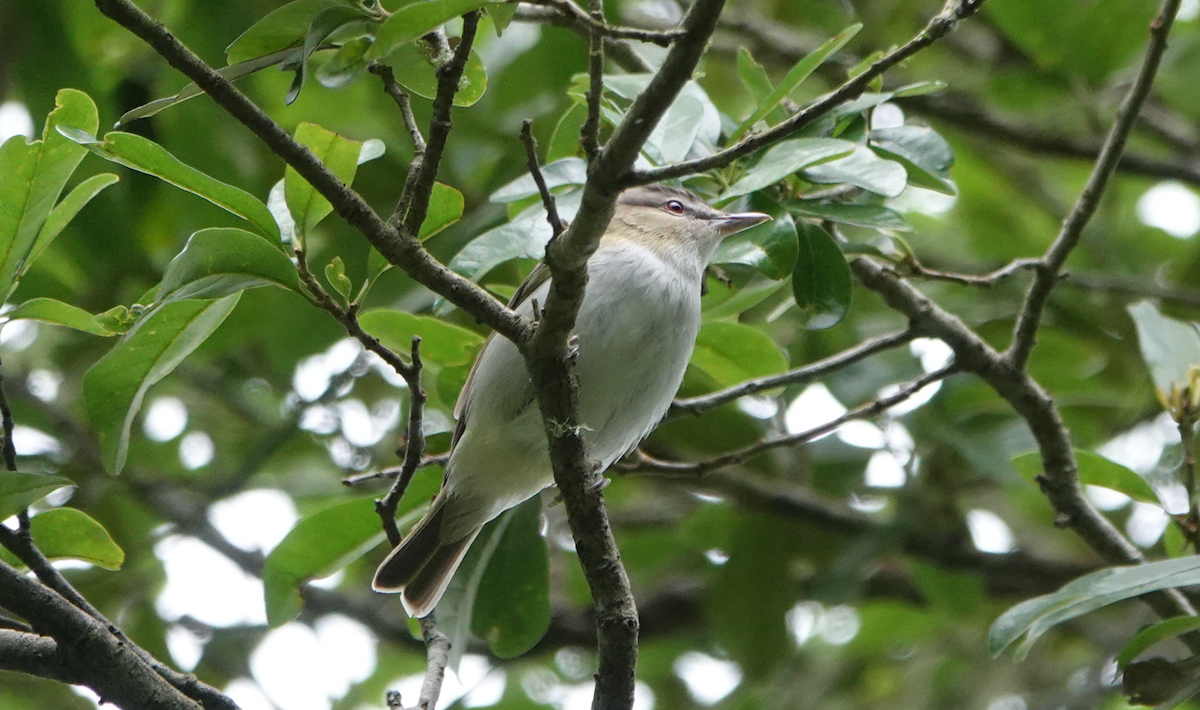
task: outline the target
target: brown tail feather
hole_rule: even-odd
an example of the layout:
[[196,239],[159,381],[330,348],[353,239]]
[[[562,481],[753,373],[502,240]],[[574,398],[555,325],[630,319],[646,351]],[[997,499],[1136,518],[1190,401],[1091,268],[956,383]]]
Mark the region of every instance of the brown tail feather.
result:
[[430,614],[440,600],[450,581],[480,529],[478,527],[465,537],[454,542],[441,545],[403,589],[402,603],[412,618],[422,618]]
[[406,537],[391,552],[377,570],[372,586],[375,591],[386,593],[395,593],[403,590],[417,575],[438,550],[441,544],[440,537],[442,520],[444,516],[444,506],[435,501],[435,510],[420,521]]

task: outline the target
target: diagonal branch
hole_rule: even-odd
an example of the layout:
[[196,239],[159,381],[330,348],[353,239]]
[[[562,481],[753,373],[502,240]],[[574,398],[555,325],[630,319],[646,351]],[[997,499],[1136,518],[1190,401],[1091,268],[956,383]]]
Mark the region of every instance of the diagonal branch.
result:
[[862,73],[851,79],[786,120],[763,132],[746,138],[732,146],[706,157],[636,172],[628,176],[624,184],[637,185],[684,177],[729,165],[738,159],[792,136],[839,105],[862,94],[874,79],[893,67],[928,47],[949,33],[959,22],[975,13],[986,0],[948,0],[940,13],[931,19],[921,31],[905,44],[886,53]]
[[418,282],[447,299],[480,321],[512,340],[524,340],[530,327],[528,323],[477,285],[446,267],[431,256],[412,233],[401,231],[383,221],[359,194],[343,183],[304,146],[296,141],[242,93],[175,38],[172,33],[128,0],[93,0],[99,10],[150,45],[156,52],[210,95],[216,103],[255,134],[269,149],[295,170],[331,203],[337,213],[359,232],[391,263],[401,268]]
[[717,392],[690,398],[675,400],[668,413],[668,419],[688,414],[699,415],[739,398],[779,387],[809,383],[830,373],[849,366],[880,352],[907,344],[920,335],[916,330],[908,329],[865,341],[851,348],[819,361],[780,374],[747,380]]
[[1150,24],[1150,38],[1137,77],[1121,105],[1087,182],[1073,208],[1064,221],[1057,237],[1040,261],[1015,326],[1012,341],[1004,356],[1016,369],[1024,369],[1029,359],[1048,299],[1055,286],[1064,263],[1081,238],[1084,229],[1097,209],[1113,174],[1117,169],[1127,141],[1142,106],[1149,94],[1167,44],[1167,39],[1181,0],[1164,0],[1157,16]]

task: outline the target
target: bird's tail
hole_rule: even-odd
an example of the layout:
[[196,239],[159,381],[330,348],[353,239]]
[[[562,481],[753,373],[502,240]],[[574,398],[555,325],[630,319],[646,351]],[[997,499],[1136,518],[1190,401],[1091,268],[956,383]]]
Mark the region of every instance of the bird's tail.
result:
[[459,539],[447,542],[441,536],[445,512],[445,498],[440,497],[434,503],[434,507],[392,551],[376,571],[372,586],[375,591],[387,593],[402,592],[402,602],[409,615],[414,618],[422,618],[431,613],[439,601],[470,546],[480,531],[478,527]]

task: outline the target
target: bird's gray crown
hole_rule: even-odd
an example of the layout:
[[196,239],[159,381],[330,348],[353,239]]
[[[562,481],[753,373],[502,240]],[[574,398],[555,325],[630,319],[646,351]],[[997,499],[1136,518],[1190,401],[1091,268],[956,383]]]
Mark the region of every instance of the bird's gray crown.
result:
[[718,217],[722,214],[710,206],[694,193],[686,189],[658,184],[628,188],[618,197],[617,204],[621,205],[640,206],[660,208],[669,200],[677,200],[682,203],[690,216],[702,219],[713,219]]

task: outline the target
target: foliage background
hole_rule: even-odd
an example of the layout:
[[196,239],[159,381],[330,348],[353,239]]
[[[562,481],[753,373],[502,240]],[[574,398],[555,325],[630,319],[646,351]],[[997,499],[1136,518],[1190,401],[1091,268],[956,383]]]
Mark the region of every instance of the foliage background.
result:
[[[1003,610],[1098,565],[1096,559],[1072,533],[1056,529],[1050,504],[1010,461],[1035,447],[1023,423],[989,388],[970,377],[956,376],[921,407],[801,448],[778,451],[704,481],[615,474],[606,495],[644,619],[639,678],[659,709],[701,706],[704,682],[685,682],[689,665],[742,679],[718,704],[726,708],[887,707],[1121,707],[1110,658],[1151,615],[1132,603],[1102,611],[1050,632],[1025,662],[988,656],[987,628]],[[316,406],[296,393],[345,334],[327,315],[282,289],[249,290],[221,329],[147,398],[175,397],[187,410],[187,430],[209,435],[215,456],[194,470],[180,459],[180,438],[157,442],[135,430],[128,470],[118,479],[103,472],[80,398],[82,376],[112,342],[65,329],[10,323],[0,349],[27,466],[69,477],[78,487],[69,503],[101,521],[127,554],[122,570],[74,569],[70,580],[137,642],[165,660],[172,628],[207,640],[195,673],[217,687],[257,675],[251,654],[270,631],[262,622],[215,625],[160,615],[154,603],[167,578],[160,539],[195,535],[253,570],[257,552],[238,552],[210,523],[213,503],[262,489],[284,492],[302,516],[371,491],[344,489],[343,476],[392,465],[407,397],[375,369],[359,367]],[[889,76],[889,85],[936,78],[950,85],[946,94],[898,102],[908,115],[935,127],[955,148],[954,201],[909,193],[894,204],[916,229],[905,237],[928,266],[978,274],[1044,250],[1087,175],[1086,149],[1098,143],[1135,65],[1153,7],[1133,0],[1072,1],[992,0],[978,18]],[[1190,20],[1178,23],[1154,96],[1130,149],[1162,169],[1123,170],[1069,265],[1076,278],[1055,292],[1030,370],[1058,401],[1077,448],[1119,455],[1122,443],[1146,462],[1140,472],[1174,494],[1178,452],[1140,357],[1126,305],[1174,286],[1162,309],[1187,320],[1200,308],[1200,255],[1195,242],[1147,225],[1138,200],[1165,178],[1199,185],[1200,111],[1193,78],[1200,75],[1200,35],[1193,2]],[[479,41],[490,84],[479,104],[459,111],[439,180],[464,192],[465,218],[427,243],[433,254],[447,261],[477,234],[505,217],[487,195],[525,171],[519,124],[530,117],[543,146],[568,103],[566,88],[586,68],[587,42],[566,29],[517,23],[500,39],[484,26]],[[138,301],[195,230],[239,222],[212,205],[144,175],[120,169],[121,181],[98,197],[27,274],[11,302],[47,295],[96,312]],[[39,127],[60,87],[82,88],[100,105],[102,128],[135,105],[175,92],[185,82],[142,44],[81,0],[28,3],[0,2],[0,100],[21,102]],[[928,0],[873,2],[732,2],[700,82],[723,113],[741,119],[753,106],[734,69],[735,50],[747,46],[777,80],[806,51],[855,21],[865,24],[845,53],[859,56],[906,41],[939,6]],[[389,212],[412,151],[394,106],[372,77],[335,92],[310,82],[294,105],[283,105],[291,75],[269,71],[243,81],[241,87],[287,129],[309,120],[357,140],[381,138],[388,152],[360,169],[354,186],[378,209]],[[572,554],[550,544],[553,617],[546,640],[519,660],[490,660],[508,679],[497,709],[561,705],[592,673],[587,591]],[[283,165],[203,96],[133,126],[189,164],[265,199]],[[302,620],[313,625],[332,612],[358,620],[378,639],[377,664],[331,702],[336,708],[379,707],[385,686],[424,667],[423,651],[409,639],[398,603],[368,594],[368,575],[385,551],[382,545],[346,570],[334,591],[311,596]],[[900,318],[860,288],[848,320],[827,331],[805,331],[795,308],[772,319],[786,292],[738,313],[735,320],[767,334],[795,367],[904,326]],[[655,455],[692,460],[746,445],[786,425],[784,412],[805,388],[777,393],[778,416],[759,419],[733,406],[667,423],[646,444]],[[214,65],[234,37],[277,4],[266,0],[164,0],[140,4]],[[928,281],[921,288],[1000,348],[1007,343],[1026,277],[1019,275],[987,291]],[[919,357],[902,347],[825,378],[827,391],[851,408],[923,373]],[[368,245],[333,218],[310,238],[310,262],[321,267],[338,255],[355,284],[366,274]],[[6,673],[0,685],[2,707],[86,707],[90,704],[55,683]],[[1126,502],[1106,512],[1154,557],[1164,556],[1161,511]],[[383,276],[367,304],[420,312],[435,307],[431,295],[395,269]],[[987,510],[1008,525],[1016,552],[981,553],[969,524]],[[673,3],[609,2],[608,14],[634,24],[678,12]],[[879,457],[905,468],[901,487],[868,486],[867,466]],[[495,269],[483,281],[503,295],[533,266],[525,259]],[[828,89],[846,67],[835,64],[793,95],[801,103]],[[431,405],[432,434],[447,430],[451,395],[438,393]],[[561,510],[549,508],[550,540],[564,540]],[[317,691],[279,707],[327,707]],[[685,382],[686,393],[712,387],[699,370]],[[75,179],[112,168],[89,157]],[[375,413],[375,436],[362,437],[362,410]],[[30,428],[54,439],[39,451]],[[418,119],[428,119],[428,101],[416,100]],[[739,287],[753,276],[730,267]],[[480,330],[459,313],[450,322]],[[301,665],[292,686],[306,688]],[[230,584],[215,575],[196,584]],[[419,474],[432,488],[437,472]]]

